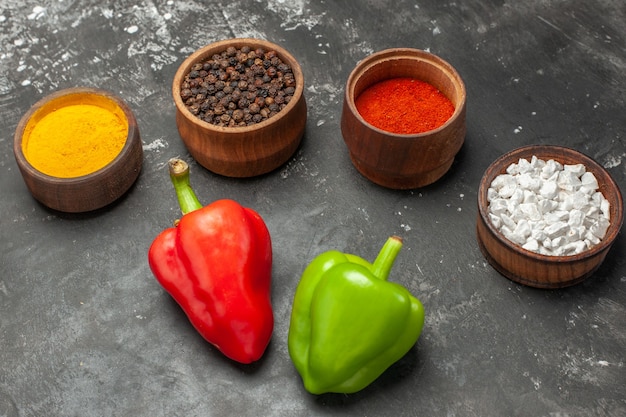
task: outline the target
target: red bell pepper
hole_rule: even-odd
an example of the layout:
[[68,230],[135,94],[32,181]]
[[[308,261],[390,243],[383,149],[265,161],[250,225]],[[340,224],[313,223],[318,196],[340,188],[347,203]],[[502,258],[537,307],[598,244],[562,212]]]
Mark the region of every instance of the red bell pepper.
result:
[[274,322],[270,296],[271,282],[272,252],[270,234],[260,215],[251,209],[243,207],[233,200],[223,199],[202,207],[189,183],[189,167],[183,160],[173,159],[169,163],[170,174],[183,215],[180,220],[157,236],[149,249],[148,258],[150,267],[157,280],[182,308],[197,331],[226,356],[240,363],[250,363],[259,359],[264,353],[272,334]]

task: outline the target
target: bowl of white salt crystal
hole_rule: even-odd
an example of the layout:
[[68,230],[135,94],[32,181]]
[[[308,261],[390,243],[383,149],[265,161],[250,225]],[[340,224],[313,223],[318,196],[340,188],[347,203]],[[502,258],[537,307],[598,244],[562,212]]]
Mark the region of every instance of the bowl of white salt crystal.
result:
[[516,149],[501,156],[488,167],[480,183],[478,194],[477,236],[480,250],[491,265],[504,276],[518,283],[539,288],[561,288],[579,283],[593,274],[604,260],[620,231],[624,218],[622,197],[619,187],[608,172],[593,159],[573,149],[557,146],[534,145]]

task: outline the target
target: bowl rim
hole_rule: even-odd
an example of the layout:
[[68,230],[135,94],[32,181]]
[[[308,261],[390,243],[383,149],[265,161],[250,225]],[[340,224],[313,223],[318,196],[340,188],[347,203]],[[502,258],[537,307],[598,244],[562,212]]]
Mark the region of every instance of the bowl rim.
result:
[[[18,124],[14,136],[14,142],[13,146],[14,154],[18,164],[30,175],[37,178],[40,182],[50,182],[68,184],[79,184],[100,176],[103,172],[107,171],[113,166],[118,164],[120,160],[124,160],[129,153],[132,152],[133,144],[133,138],[138,137],[137,132],[137,123],[134,114],[126,102],[118,96],[107,90],[93,87],[72,87],[53,92],[45,96],[32,105],[27,112],[23,115]],[[127,119],[128,129],[124,145],[114,159],[100,169],[84,175],[72,177],[59,177],[47,174],[37,169],[28,161],[23,152],[22,145],[22,141],[25,128],[33,115],[42,107],[62,98],[73,95],[92,95],[107,98],[116,104],[122,111]]]
[[[427,137],[446,128],[462,115],[466,108],[467,92],[465,84],[462,78],[456,69],[447,61],[439,56],[428,51],[416,48],[400,47],[389,48],[375,52],[359,60],[348,76],[345,86],[344,99],[348,107],[353,114],[359,121],[380,134],[399,139],[417,139]],[[350,94],[353,90],[349,87],[356,83],[361,75],[365,73],[370,69],[378,65],[383,58],[388,58],[397,60],[405,59],[425,62],[439,68],[460,87],[461,103],[460,105],[455,106],[455,110],[445,123],[438,127],[424,132],[403,134],[391,132],[377,127],[371,124],[364,119],[356,107],[355,98]]]
[[[302,69],[298,61],[288,50],[277,44],[264,39],[248,37],[236,37],[212,42],[196,50],[181,63],[175,73],[172,83],[172,93],[176,108],[182,116],[205,129],[223,133],[233,132],[242,133],[257,131],[277,122],[295,107],[304,93],[304,77]],[[189,111],[187,107],[183,102],[180,95],[182,82],[192,66],[196,63],[210,56],[211,52],[216,53],[224,51],[231,46],[240,47],[244,46],[261,47],[267,50],[275,50],[283,61],[288,60],[296,81],[294,95],[288,104],[273,116],[258,123],[246,126],[218,126],[203,120]]]
[[[509,249],[522,255],[540,262],[552,263],[559,262],[576,262],[591,258],[608,249],[617,237],[623,224],[624,218],[623,200],[620,188],[608,171],[594,159],[573,148],[559,145],[545,145],[535,144],[516,148],[501,155],[488,166],[481,178],[477,196],[478,212],[486,228],[498,241]],[[546,152],[551,150],[560,151],[570,153],[580,160],[587,170],[591,168],[595,171],[603,172],[607,179],[607,185],[615,194],[617,219],[610,219],[610,224],[604,239],[596,245],[578,254],[568,255],[547,255],[528,250],[506,238],[492,223],[488,216],[487,192],[491,182],[501,172],[495,173],[495,168],[501,165],[503,172],[511,163],[515,162],[525,154],[529,152],[541,159],[546,158],[532,151]],[[494,176],[489,182],[487,175],[494,170]],[[486,206],[483,201],[487,202]]]

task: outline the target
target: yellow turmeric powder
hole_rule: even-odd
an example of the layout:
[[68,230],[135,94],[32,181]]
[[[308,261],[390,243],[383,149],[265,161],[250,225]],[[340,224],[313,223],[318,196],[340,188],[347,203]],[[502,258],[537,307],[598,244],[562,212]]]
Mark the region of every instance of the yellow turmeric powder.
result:
[[128,122],[122,110],[112,102],[101,105],[80,103],[63,106],[49,111],[44,108],[39,110],[44,113],[42,117],[33,117],[26,128],[22,146],[25,157],[32,166],[41,172],[51,176],[62,178],[71,178],[90,174],[104,167],[116,158],[124,146],[128,133]]

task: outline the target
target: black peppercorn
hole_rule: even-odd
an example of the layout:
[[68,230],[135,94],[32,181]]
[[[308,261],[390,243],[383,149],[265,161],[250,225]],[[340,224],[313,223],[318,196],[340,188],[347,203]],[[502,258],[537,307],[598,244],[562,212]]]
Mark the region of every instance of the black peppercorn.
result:
[[202,120],[215,125],[233,127],[251,125],[262,121],[275,115],[286,106],[295,92],[295,77],[290,66],[282,61],[275,50],[266,51],[261,48],[253,49],[247,46],[239,48],[230,47],[223,51],[193,65],[181,85],[181,98],[190,111]]
[[255,103],[251,103],[249,106],[250,113],[252,114],[256,114],[260,112],[261,108],[256,102]]
[[183,100],[184,101],[193,96],[192,91],[188,88],[181,90],[181,97]]
[[233,115],[232,116],[234,121],[239,122],[243,121],[244,117],[244,114],[243,110],[239,109],[237,109],[233,111]]
[[249,105],[250,105],[250,101],[248,98],[244,97],[243,97],[239,99],[237,104],[240,109],[248,109]]

